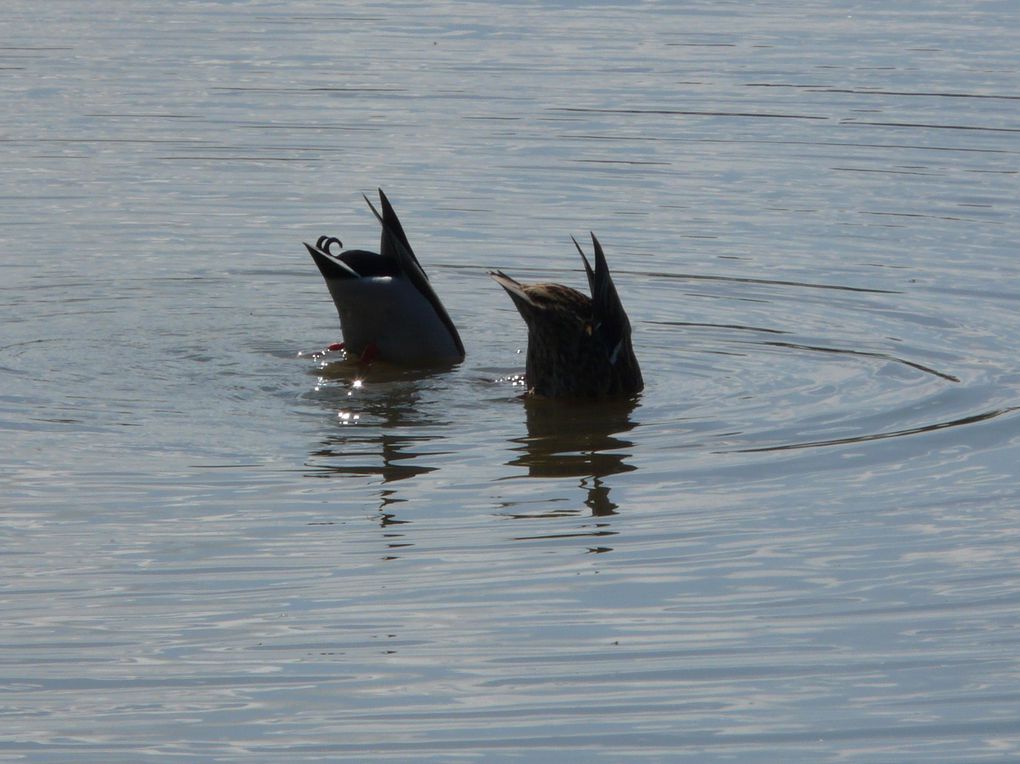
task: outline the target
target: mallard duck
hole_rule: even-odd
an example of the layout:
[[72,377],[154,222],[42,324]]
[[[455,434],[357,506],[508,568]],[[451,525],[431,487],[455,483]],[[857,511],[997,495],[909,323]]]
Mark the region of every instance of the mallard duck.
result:
[[584,398],[631,395],[643,389],[643,378],[631,344],[631,327],[610,275],[602,247],[593,233],[595,267],[594,271],[575,238],[574,243],[583,261],[591,294],[590,298],[572,288],[557,284],[522,284],[498,270],[490,274],[507,292],[528,327],[528,345],[526,361],[526,383],[530,394],[554,398]]
[[351,356],[403,365],[419,366],[463,361],[465,351],[457,330],[413,252],[398,218],[385,194],[379,189],[381,216],[366,195],[365,200],[382,226],[380,253],[361,250],[342,250],[343,244],[336,237],[320,236],[315,245],[305,244],[325,280],[339,314],[345,349]]

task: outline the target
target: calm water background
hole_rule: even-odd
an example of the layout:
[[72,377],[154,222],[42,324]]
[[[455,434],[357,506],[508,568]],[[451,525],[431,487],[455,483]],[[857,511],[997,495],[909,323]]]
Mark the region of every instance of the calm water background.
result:
[[[0,34],[0,540],[0,760],[116,762],[338,760],[1016,761],[1020,756],[1020,264],[1020,10],[1013,2],[547,4],[27,2],[7,2]],[[432,376],[359,369],[314,352],[339,338],[335,309],[301,242],[332,233],[352,247],[375,247],[379,230],[360,195],[385,188],[469,349],[463,365]],[[524,326],[486,269],[581,286],[584,277],[568,236],[599,233],[631,319],[648,389],[631,405],[586,407],[525,404],[511,378],[523,369]]]

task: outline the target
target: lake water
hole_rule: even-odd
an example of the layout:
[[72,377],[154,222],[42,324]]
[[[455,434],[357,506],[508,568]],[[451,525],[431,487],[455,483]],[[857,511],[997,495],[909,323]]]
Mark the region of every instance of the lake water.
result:
[[[1014,2],[596,3],[56,2],[11,1],[0,30],[0,541],[0,761],[66,762],[493,761],[1015,761],[1020,759],[1020,90],[1020,10]],[[379,228],[360,195],[385,189],[468,348],[463,365],[428,375],[360,367],[319,351],[340,337],[336,311],[302,241],[335,234],[349,247],[376,248]],[[586,406],[525,402],[513,380],[524,368],[525,326],[487,270],[581,286],[585,279],[569,235],[599,234],[629,314],[647,386],[635,402]]]

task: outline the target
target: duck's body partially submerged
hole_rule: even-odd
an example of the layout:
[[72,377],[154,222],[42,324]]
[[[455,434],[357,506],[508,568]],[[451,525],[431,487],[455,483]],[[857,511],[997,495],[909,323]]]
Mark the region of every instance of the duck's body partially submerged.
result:
[[490,274],[508,293],[528,327],[526,377],[529,393],[552,398],[585,398],[632,395],[643,389],[643,379],[631,342],[631,327],[610,275],[601,245],[592,233],[595,256],[594,271],[575,239],[575,244],[583,260],[592,297],[588,297],[571,288],[557,284],[523,284],[498,271]]
[[331,251],[332,246],[343,247],[337,238],[321,236],[315,245],[305,244],[326,282],[339,314],[345,349],[355,357],[370,357],[400,365],[424,366],[462,361],[465,353],[459,334],[414,254],[400,223],[386,196],[380,188],[381,215],[365,196],[366,200],[382,226],[380,253],[361,250]]

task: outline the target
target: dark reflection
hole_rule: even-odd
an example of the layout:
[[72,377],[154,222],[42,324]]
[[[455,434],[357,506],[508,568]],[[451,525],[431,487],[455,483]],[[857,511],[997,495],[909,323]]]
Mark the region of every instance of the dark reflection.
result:
[[594,516],[605,516],[615,514],[618,506],[609,499],[609,487],[604,485],[598,477],[592,478],[592,485],[588,490],[588,495],[584,503],[591,509]]
[[[429,381],[435,379],[436,370],[408,370],[383,364],[364,365],[343,361],[315,369],[320,381],[312,397],[335,417],[336,425],[310,454],[307,464],[310,477],[330,478],[378,476],[383,486],[378,492],[379,524],[388,549],[394,550],[411,545],[398,527],[410,521],[399,519],[396,509],[405,501],[391,484],[434,471],[439,468],[418,463],[424,446],[435,443],[437,436],[426,433],[428,428],[449,424],[444,420],[437,420],[428,399]],[[437,453],[434,448],[427,452],[433,456]],[[383,559],[396,558],[395,553]]]
[[383,532],[382,537],[385,541],[387,550],[395,550],[383,556],[382,560],[392,560],[400,558],[396,550],[414,545],[410,542],[405,540],[405,534],[399,530],[399,526],[409,524],[410,521],[399,519],[393,510],[396,505],[406,500],[394,497],[396,492],[392,489],[384,489],[379,492],[381,501],[380,508],[379,524]]
[[615,514],[618,505],[609,498],[610,489],[601,478],[637,469],[626,462],[634,443],[619,436],[636,427],[631,415],[637,406],[637,398],[612,401],[557,401],[527,397],[524,402],[528,436],[512,441],[517,444],[513,449],[521,455],[510,461],[510,465],[527,468],[528,476],[541,478],[582,477],[580,485],[586,492],[585,503],[596,517]]
[[[414,459],[419,455],[412,450],[415,443],[428,442],[429,438],[373,432],[366,436],[360,436],[353,432],[348,435],[347,430],[354,430],[356,426],[341,429],[340,433],[327,437],[318,449],[311,453],[311,465],[315,470],[310,476],[325,477],[341,475],[379,475],[385,483],[402,480],[433,471],[437,468],[411,463],[400,463]],[[383,505],[400,500],[382,496]]]

